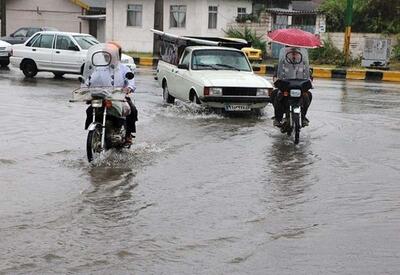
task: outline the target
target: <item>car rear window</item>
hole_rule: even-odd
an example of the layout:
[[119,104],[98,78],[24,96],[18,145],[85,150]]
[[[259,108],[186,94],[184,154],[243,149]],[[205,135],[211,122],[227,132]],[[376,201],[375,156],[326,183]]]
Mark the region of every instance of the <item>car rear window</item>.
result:
[[84,36],[80,36],[76,35],[74,36],[73,36],[76,41],[83,50],[87,50],[88,49],[92,46],[101,43],[94,38],[94,37],[86,35]]

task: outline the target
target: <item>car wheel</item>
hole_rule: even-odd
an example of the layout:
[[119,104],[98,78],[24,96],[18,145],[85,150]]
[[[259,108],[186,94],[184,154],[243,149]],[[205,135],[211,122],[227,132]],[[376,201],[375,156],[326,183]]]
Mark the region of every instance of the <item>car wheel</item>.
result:
[[169,93],[168,86],[166,82],[163,87],[163,96],[164,102],[171,104],[173,104],[175,100],[175,97],[171,96]]
[[22,70],[23,72],[26,77],[31,78],[35,77],[38,71],[36,65],[34,61],[26,61],[23,66]]
[[64,74],[65,73],[54,72],[53,73],[56,79],[57,78],[62,78]]

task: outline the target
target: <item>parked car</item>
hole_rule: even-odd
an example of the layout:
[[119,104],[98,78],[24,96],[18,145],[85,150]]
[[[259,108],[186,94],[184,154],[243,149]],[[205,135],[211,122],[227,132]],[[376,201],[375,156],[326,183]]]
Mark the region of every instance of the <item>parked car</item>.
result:
[[49,27],[22,27],[17,30],[13,33],[8,36],[1,37],[1,40],[5,41],[11,44],[22,44],[26,42],[31,36],[37,32],[42,31],[57,31],[57,29]]
[[10,62],[11,48],[12,45],[6,42],[0,40],[0,65],[1,67],[5,67],[9,65]]
[[[72,74],[82,74],[84,66],[87,51],[90,47],[99,43],[94,37],[88,34],[53,31],[43,31],[37,33],[28,40],[25,44],[13,46],[13,53],[10,59],[12,65],[20,68],[26,77],[34,77],[40,71],[52,72],[57,78],[67,73]],[[122,54],[121,62],[128,66],[134,72],[136,66],[132,57]]]
[[249,61],[261,62],[263,60],[262,55],[262,51],[260,49],[256,49],[252,47],[245,47],[241,49],[246,55],[248,57]]
[[168,103],[173,103],[176,98],[185,101],[189,101],[209,107],[213,108],[222,109],[226,111],[255,111],[257,112],[268,104],[270,93],[273,87],[266,79],[256,75],[253,71],[251,66],[245,54],[240,50],[228,47],[214,46],[187,46],[184,51],[177,66],[173,64],[160,60],[158,64],[157,74],[157,78],[163,90],[163,94],[164,100]]

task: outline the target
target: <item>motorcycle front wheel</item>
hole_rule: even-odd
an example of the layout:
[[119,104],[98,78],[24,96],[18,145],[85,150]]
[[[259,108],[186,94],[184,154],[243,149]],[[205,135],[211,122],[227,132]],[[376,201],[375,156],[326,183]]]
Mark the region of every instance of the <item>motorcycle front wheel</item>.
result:
[[101,146],[101,142],[102,130],[100,126],[97,126],[94,130],[90,130],[88,133],[87,140],[87,157],[89,162],[92,162],[95,158],[99,156],[102,150]]
[[297,113],[293,113],[292,115],[294,131],[295,134],[294,143],[297,144],[299,143],[300,129],[300,115]]

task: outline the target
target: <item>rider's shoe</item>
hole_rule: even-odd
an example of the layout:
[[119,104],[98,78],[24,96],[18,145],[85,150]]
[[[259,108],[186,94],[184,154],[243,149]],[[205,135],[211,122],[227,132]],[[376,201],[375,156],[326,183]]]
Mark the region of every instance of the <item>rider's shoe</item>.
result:
[[302,127],[304,127],[309,126],[309,121],[305,116],[302,120]]
[[131,134],[130,134],[126,136],[125,141],[125,145],[132,145],[133,141],[133,138],[135,138],[135,136]]
[[275,126],[281,128],[283,124],[282,123],[282,122],[277,119],[274,119],[273,124]]

